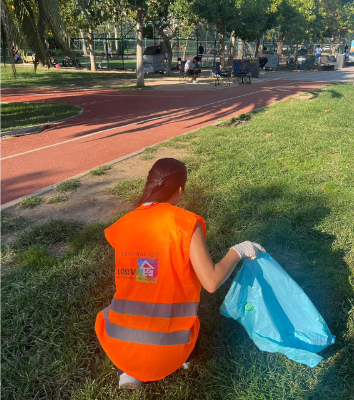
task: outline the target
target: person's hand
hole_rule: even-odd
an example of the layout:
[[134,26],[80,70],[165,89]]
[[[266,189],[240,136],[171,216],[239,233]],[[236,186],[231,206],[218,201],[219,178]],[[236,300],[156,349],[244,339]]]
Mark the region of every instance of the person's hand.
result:
[[259,251],[263,252],[267,251],[260,245],[256,243],[248,241],[246,241],[231,247],[231,248],[235,250],[239,255],[242,260],[242,258],[246,258],[255,259],[256,258]]

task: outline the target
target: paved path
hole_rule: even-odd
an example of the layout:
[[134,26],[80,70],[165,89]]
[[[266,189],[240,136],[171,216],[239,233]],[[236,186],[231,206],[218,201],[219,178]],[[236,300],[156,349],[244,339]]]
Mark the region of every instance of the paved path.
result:
[[58,124],[54,127],[36,135],[2,139],[2,204],[3,204],[128,154],[180,134],[185,133],[216,122],[219,118],[226,118],[254,110],[324,85],[326,81],[305,82],[292,80],[269,80],[264,82],[242,86],[232,86],[223,90],[205,90],[202,86],[189,84],[180,87],[193,87],[193,91],[182,90],[166,91],[161,90],[147,91],[51,91],[31,90],[21,91],[20,95],[5,89],[2,94],[3,101],[11,102],[18,101],[39,101],[77,104],[85,110],[81,115]]

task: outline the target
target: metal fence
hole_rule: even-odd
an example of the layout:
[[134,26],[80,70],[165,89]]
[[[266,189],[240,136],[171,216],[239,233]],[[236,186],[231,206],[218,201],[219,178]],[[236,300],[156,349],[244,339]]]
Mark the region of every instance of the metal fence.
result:
[[[127,21],[122,16],[115,25],[109,24],[98,28],[94,36],[94,45],[96,60],[99,67],[110,69],[135,69],[136,57],[136,27],[134,22]],[[178,31],[176,37],[171,40],[173,56],[173,64],[178,58],[187,59],[200,54],[200,44],[204,48],[201,67],[211,67],[220,59],[220,46],[218,34],[212,26],[205,29],[197,28],[192,31]],[[276,38],[270,35],[265,35],[259,47],[267,47],[269,52],[277,51],[284,58],[293,56],[300,49],[304,47],[310,55],[315,53],[316,42],[306,42],[300,43],[283,41],[279,48]],[[232,50],[231,38],[225,38],[224,45],[224,53],[226,60],[230,57],[230,53],[236,58],[255,58],[256,42],[244,42],[237,40]],[[82,37],[73,37],[70,42],[71,48],[83,66],[89,66],[89,48],[87,40],[83,38],[88,34],[82,31]],[[144,28],[143,48],[160,45],[163,53],[167,53],[163,40],[158,36],[157,31],[148,23]],[[52,56],[61,64],[64,57],[54,39],[49,37],[48,41]],[[323,52],[329,52],[330,48],[329,39],[322,42]],[[344,43],[337,43],[335,53],[344,53]],[[27,49],[27,54],[31,56],[31,50]],[[26,55],[24,51],[20,51],[22,55]]]

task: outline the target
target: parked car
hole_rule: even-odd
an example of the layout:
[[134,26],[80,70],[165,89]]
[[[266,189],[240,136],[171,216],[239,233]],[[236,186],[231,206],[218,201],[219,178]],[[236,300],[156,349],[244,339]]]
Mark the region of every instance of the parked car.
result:
[[325,51],[329,51],[330,49],[330,45],[324,45],[323,50]]

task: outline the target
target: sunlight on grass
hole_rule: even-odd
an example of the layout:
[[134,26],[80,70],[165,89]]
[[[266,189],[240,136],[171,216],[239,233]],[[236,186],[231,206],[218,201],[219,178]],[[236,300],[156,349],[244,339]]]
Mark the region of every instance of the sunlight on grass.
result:
[[59,194],[50,198],[45,202],[48,204],[55,204],[63,202],[68,200],[69,199],[65,196],[61,194]]
[[120,181],[114,183],[109,191],[110,194],[125,201],[136,203],[142,194],[144,187],[145,183],[144,179],[139,178],[139,179],[128,180]]
[[57,121],[77,115],[80,113],[80,108],[76,106],[68,104],[52,103],[9,103],[1,105],[1,127],[3,131],[21,128],[30,126],[39,125],[54,121]]
[[79,187],[81,186],[81,183],[79,179],[70,179],[59,183],[56,188],[57,191],[61,192],[74,191]]
[[[196,399],[263,400],[350,400],[353,394],[354,371],[353,358],[354,334],[353,290],[354,284],[354,184],[353,165],[354,87],[350,85],[336,85],[318,93],[314,99],[290,99],[268,108],[266,112],[255,113],[247,123],[231,126],[202,128],[194,141],[189,134],[181,142],[188,141],[189,156],[184,158],[189,174],[182,206],[205,217],[208,229],[207,243],[214,261],[218,261],[232,245],[245,239],[260,242],[305,291],[324,318],[333,334],[337,336],[337,342],[320,353],[325,359],[314,369],[289,360],[283,355],[263,352],[257,349],[240,324],[219,314],[219,308],[231,283],[232,277],[213,295],[203,290],[198,314],[201,322],[200,335],[188,370],[179,370],[161,381],[145,384],[139,392],[131,393],[118,390],[118,372],[100,347],[94,333],[96,314],[110,303],[114,290],[114,254],[104,237],[104,224],[83,225],[75,222],[55,221],[24,230],[23,222],[8,215],[3,220],[17,236],[13,249],[3,248],[2,323],[2,392],[5,399],[44,399],[67,398],[79,400],[136,399],[192,400]],[[143,190],[144,179],[116,182],[110,193],[126,201],[135,202]],[[57,246],[67,249],[60,257],[54,255]]]
[[107,171],[111,169],[111,166],[107,165],[103,165],[93,170],[90,170],[89,173],[92,176],[100,176],[106,174]]
[[[124,87],[128,83],[123,83],[119,80],[136,79],[136,73],[126,73],[106,72],[102,73],[98,72],[93,72],[86,70],[65,69],[45,68],[37,68],[36,74],[32,66],[24,65],[16,65],[17,75],[17,79],[13,77],[11,68],[8,64],[6,68],[1,64],[1,72],[2,88],[16,88],[21,89],[25,88],[60,89],[76,89],[80,87],[85,88],[93,88],[97,87],[110,89]],[[128,86],[128,90],[131,88]]]
[[37,206],[42,203],[42,198],[38,196],[34,196],[32,197],[26,197],[22,198],[18,204],[18,207],[23,208],[33,208]]

